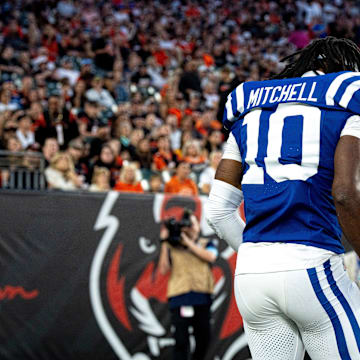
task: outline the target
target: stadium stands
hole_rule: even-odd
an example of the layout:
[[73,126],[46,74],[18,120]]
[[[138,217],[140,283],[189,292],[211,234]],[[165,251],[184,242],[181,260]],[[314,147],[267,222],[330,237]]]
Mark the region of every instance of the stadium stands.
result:
[[[52,158],[59,149],[69,154],[73,172],[64,172],[65,179],[73,184],[68,188],[89,189],[96,167],[106,167],[110,172],[107,188],[113,188],[119,180],[120,169],[131,162],[137,166],[136,179],[143,191],[151,191],[150,179],[154,176],[162,182],[155,191],[163,190],[181,160],[189,162],[192,169],[191,179],[198,184],[203,169],[208,165],[211,152],[222,149],[221,119],[226,96],[240,81],[265,79],[277,72],[282,65],[279,60],[296,49],[304,47],[312,38],[330,35],[352,39],[358,44],[360,40],[359,7],[352,1],[237,1],[138,1],[52,0],[14,1],[10,0],[0,3],[0,148],[9,152],[9,162],[13,152],[23,152],[26,159],[28,153],[44,153],[45,165],[49,166]],[[45,145],[50,137],[56,150],[49,153]],[[10,187],[5,174],[1,183],[1,187]],[[14,187],[26,187],[23,182],[14,182]],[[184,154],[190,146],[195,155]],[[76,146],[70,145],[75,138]],[[57,187],[49,182],[49,187]]]

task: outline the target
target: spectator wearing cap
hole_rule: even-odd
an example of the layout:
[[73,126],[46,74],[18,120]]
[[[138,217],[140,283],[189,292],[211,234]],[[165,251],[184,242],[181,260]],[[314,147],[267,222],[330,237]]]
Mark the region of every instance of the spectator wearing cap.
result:
[[212,151],[209,156],[210,162],[209,166],[204,169],[200,175],[199,182],[199,188],[203,194],[209,194],[212,185],[215,177],[216,170],[218,166],[222,156],[222,152],[220,151]]
[[131,163],[130,164],[124,165],[120,173],[119,177],[119,181],[117,181],[113,189],[117,191],[143,193],[144,191],[142,187],[140,182],[137,181],[136,176],[136,172],[137,168],[135,164]]
[[22,150],[27,148],[35,143],[35,136],[34,132],[32,128],[32,120],[29,115],[25,114],[24,114],[19,117],[17,121],[18,123],[18,128],[16,132],[16,136],[20,141],[22,146]]
[[176,173],[165,185],[164,192],[169,193],[182,195],[193,196],[198,195],[198,189],[195,183],[190,177],[191,168],[189,163],[183,161],[178,164],[176,171]]

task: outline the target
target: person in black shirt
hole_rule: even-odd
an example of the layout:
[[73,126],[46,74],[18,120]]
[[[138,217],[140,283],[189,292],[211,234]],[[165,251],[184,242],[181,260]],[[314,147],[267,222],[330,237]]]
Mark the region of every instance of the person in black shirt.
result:
[[107,43],[104,37],[100,37],[93,42],[93,47],[92,45],[93,50],[95,53],[95,57],[94,62],[97,67],[105,71],[111,71],[113,70],[114,60],[114,53],[113,49],[111,45]]
[[137,85],[142,88],[146,88],[146,87],[150,86],[151,82],[151,77],[147,72],[146,64],[141,64],[139,67],[138,71],[133,74],[131,78],[131,83],[133,83]]
[[12,47],[10,46],[6,46],[3,50],[0,57],[0,65],[1,79],[4,81],[12,79],[13,74],[21,75],[25,72],[24,71],[19,65],[20,65],[14,56],[14,51]]
[[67,146],[70,140],[79,136],[79,132],[78,125],[76,119],[67,109],[62,107],[60,102],[60,98],[55,95],[49,96],[48,105],[48,109],[44,113],[44,120],[39,125],[35,133],[35,137],[36,141],[42,145],[44,144],[46,138],[52,137],[56,138],[60,146],[60,149],[66,149]]
[[186,100],[189,100],[189,97],[190,93],[194,91],[200,94],[202,93],[201,84],[200,78],[197,71],[196,63],[193,61],[189,61],[185,66],[185,70],[180,79],[179,84],[179,90],[184,96]]

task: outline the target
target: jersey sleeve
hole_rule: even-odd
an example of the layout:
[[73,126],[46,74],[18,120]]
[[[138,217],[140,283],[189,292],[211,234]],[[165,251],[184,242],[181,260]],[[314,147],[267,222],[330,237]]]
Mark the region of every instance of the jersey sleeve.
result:
[[231,132],[225,145],[224,152],[222,158],[222,159],[226,159],[235,160],[239,162],[243,161],[241,159],[240,151],[238,145],[234,136]]
[[337,105],[355,114],[360,114],[360,72],[345,72],[337,76],[330,84],[326,93],[326,104],[332,106]]
[[349,135],[356,137],[360,139],[360,116],[356,115],[355,115],[348,118],[344,127],[342,131],[340,136]]
[[230,130],[233,123],[237,120],[239,116],[244,110],[244,83],[241,83],[228,95],[227,100],[225,107],[223,119],[223,124],[226,129]]

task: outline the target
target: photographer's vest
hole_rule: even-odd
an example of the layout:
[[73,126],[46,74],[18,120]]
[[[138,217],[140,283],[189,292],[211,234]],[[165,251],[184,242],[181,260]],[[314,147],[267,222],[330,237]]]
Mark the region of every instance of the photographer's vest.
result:
[[[168,245],[170,251],[171,261],[172,262],[170,279],[168,283],[167,294],[168,298],[188,293],[192,291],[196,292],[212,294],[214,286],[214,281],[210,265],[209,263],[201,259],[186,249],[179,247],[175,247]],[[204,249],[209,241],[206,239],[201,239],[196,243]]]

